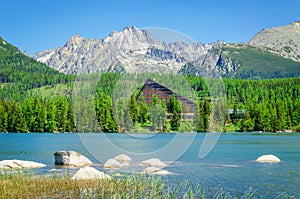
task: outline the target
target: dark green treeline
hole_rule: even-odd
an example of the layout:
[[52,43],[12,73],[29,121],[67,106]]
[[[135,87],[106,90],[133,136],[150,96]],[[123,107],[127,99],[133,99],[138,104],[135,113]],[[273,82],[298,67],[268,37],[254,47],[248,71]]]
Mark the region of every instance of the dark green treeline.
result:
[[62,96],[64,97],[55,97],[50,99],[44,98],[28,98],[21,102],[17,102],[13,100],[6,101],[1,99],[0,104],[0,132],[73,132],[76,130],[71,106],[71,102],[69,98]]
[[[273,132],[289,130],[300,131],[300,77],[296,78],[290,78],[263,80],[250,80],[224,79],[225,93],[227,98],[223,131],[266,131]],[[173,98],[171,104],[167,104],[159,100],[154,100],[154,102],[148,105],[142,101],[138,105],[135,101],[134,93],[128,102],[127,100],[117,106],[126,106],[128,111],[118,111],[123,109],[114,108],[111,96],[115,83],[122,76],[119,74],[111,73],[107,73],[102,75],[101,81],[97,89],[97,93],[95,99],[95,106],[98,122],[103,132],[118,132],[129,131],[137,126],[149,127],[150,130],[169,131],[176,131],[180,130],[185,126],[189,126],[191,130],[202,132],[207,131],[210,121],[210,113],[215,112],[218,107],[215,103],[211,103],[210,98],[211,92],[206,85],[205,79],[199,77],[191,76],[186,77],[188,81],[197,94],[198,100],[198,111],[193,122],[188,123],[181,121],[181,106],[180,102]],[[67,96],[53,96],[51,97],[27,97],[22,100],[15,100],[3,98],[0,101],[0,132],[75,132],[76,128],[73,114],[72,103],[72,98]],[[162,113],[154,113],[153,111],[158,104]],[[163,115],[171,112],[171,118],[166,121]],[[232,109],[232,114],[229,115],[228,109]],[[133,122],[125,123],[129,120]],[[85,117],[84,112],[82,117]]]

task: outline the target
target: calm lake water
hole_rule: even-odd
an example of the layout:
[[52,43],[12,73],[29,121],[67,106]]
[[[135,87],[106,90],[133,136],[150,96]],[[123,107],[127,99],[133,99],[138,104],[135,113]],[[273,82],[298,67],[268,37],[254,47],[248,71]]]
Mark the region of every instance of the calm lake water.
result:
[[[217,192],[222,187],[227,191],[240,194],[245,192],[251,188],[266,198],[272,198],[282,195],[291,195],[296,198],[300,198],[300,134],[278,135],[247,133],[227,133],[221,135],[212,151],[206,157],[201,160],[198,156],[200,147],[206,134],[198,134],[193,138],[192,143],[189,147],[176,161],[169,165],[166,169],[175,174],[161,177],[171,185],[181,183],[186,180],[193,184],[201,183],[207,191]],[[51,170],[64,171],[65,168],[55,166],[53,152],[60,150],[74,150],[86,156],[96,163],[99,170],[103,170],[101,164],[114,153],[119,153],[114,149],[117,147],[129,152],[138,153],[146,153],[155,158],[156,151],[171,143],[178,134],[157,134],[146,138],[136,137],[126,134],[106,134],[105,136],[111,143],[115,147],[109,147],[97,139],[99,134],[50,134],[46,133],[26,134],[11,134],[0,133],[0,160],[9,159],[14,159],[31,160],[47,164],[46,168],[38,169],[34,171],[37,173],[50,173]],[[263,154],[274,154],[280,158],[282,162],[270,164],[254,162],[254,160]],[[181,134],[181,138],[176,138],[183,145],[190,140],[192,135],[188,134]],[[170,161],[172,156],[172,151],[168,150],[169,154],[165,153],[159,158],[164,161]],[[142,159],[136,158],[132,164],[137,166]],[[77,169],[69,169],[70,173],[74,173]],[[89,140],[91,146],[86,147]],[[105,172],[112,173],[117,171],[106,171]]]

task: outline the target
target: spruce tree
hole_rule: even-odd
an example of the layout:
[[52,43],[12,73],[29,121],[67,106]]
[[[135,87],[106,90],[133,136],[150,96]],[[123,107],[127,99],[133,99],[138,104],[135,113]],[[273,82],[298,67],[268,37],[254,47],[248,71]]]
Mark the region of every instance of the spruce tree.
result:
[[131,120],[133,123],[133,124],[137,123],[138,119],[138,107],[136,103],[136,100],[134,94],[132,94],[130,98],[129,107],[129,111]]
[[182,109],[181,103],[180,101],[176,99],[174,95],[172,95],[171,102],[171,108],[172,106],[171,110],[174,112],[172,112],[172,116],[170,122],[171,130],[174,131],[178,131],[178,130],[180,126],[181,115]]

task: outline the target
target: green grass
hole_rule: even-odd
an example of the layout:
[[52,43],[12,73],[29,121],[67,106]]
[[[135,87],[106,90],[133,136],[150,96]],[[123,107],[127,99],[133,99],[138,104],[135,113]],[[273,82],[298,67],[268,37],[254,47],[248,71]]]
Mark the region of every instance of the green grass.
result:
[[254,190],[250,189],[240,196],[237,196],[228,192],[221,188],[220,191],[213,193],[206,193],[202,185],[192,185],[189,181],[185,181],[178,185],[171,187],[167,185],[164,180],[157,176],[131,175],[126,175],[122,177],[115,177],[109,180],[71,180],[67,174],[59,177],[54,175],[50,176],[43,175],[41,176],[36,176],[31,172],[12,172],[6,173],[2,172],[0,175],[0,198],[203,198],[201,199],[210,198],[220,199],[231,198],[261,198]]
[[39,88],[32,89],[27,91],[27,95],[30,97],[43,97],[60,96],[71,96],[72,94],[72,90],[70,84],[56,84],[58,85],[46,86]]
[[[0,171],[0,198],[82,198],[164,198],[187,198],[192,199],[196,198],[207,199],[247,199],[266,198],[253,189],[251,187],[243,193],[235,194],[229,192],[221,188],[217,191],[206,191],[201,183],[191,184],[187,179],[181,183],[170,186],[160,177],[134,174],[123,175],[122,177],[112,177],[112,179],[104,180],[71,180],[69,174],[67,173],[58,176],[54,174],[50,175],[36,175],[31,171]],[[293,199],[297,198],[284,193],[282,193],[275,198],[288,198]],[[210,190],[217,190],[215,189],[207,189]]]
[[1,189],[0,194],[0,198],[166,198],[168,193],[163,191],[165,186],[161,179],[150,177],[140,177],[135,175],[130,177],[114,178],[110,180],[72,180],[67,176],[60,177],[50,176],[41,176],[37,177],[30,173],[18,173],[0,174],[0,185]]

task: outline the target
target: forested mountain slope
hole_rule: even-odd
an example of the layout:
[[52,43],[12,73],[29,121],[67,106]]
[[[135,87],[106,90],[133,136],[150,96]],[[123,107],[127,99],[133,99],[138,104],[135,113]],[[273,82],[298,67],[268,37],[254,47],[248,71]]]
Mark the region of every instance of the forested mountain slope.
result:
[[45,65],[25,55],[16,47],[8,43],[4,39],[0,38],[0,85],[1,89],[0,98],[6,97],[7,98],[14,95],[14,98],[17,98],[20,93],[30,89],[35,88],[41,87],[47,85],[54,85],[60,83],[65,83],[70,82],[73,78],[72,76],[68,76],[61,73],[56,70],[52,69]]

